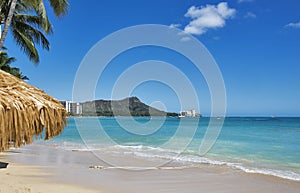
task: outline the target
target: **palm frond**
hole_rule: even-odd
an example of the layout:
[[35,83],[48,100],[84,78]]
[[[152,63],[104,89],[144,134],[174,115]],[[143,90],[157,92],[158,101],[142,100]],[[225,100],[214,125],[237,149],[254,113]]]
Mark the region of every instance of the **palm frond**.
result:
[[37,44],[42,46],[44,49],[49,50],[50,48],[50,44],[49,42],[42,32],[35,28],[30,25],[27,24],[23,22],[17,21],[14,24],[13,22],[14,29],[16,29]]
[[69,4],[67,0],[47,0],[49,1],[54,13],[56,13],[54,14],[58,17],[65,15],[68,12],[69,8]]
[[[45,35],[54,32],[48,18],[44,3],[46,0],[18,0],[15,5],[16,5],[13,14],[12,21],[10,25],[11,30],[16,43],[20,46],[23,51],[29,58],[32,61],[36,64],[39,62],[39,56],[37,50],[36,45],[40,45],[43,49],[50,50],[50,44]],[[48,0],[48,1],[56,16],[59,17],[65,15],[69,9],[69,5],[68,0]],[[12,0],[0,0],[0,20],[7,17],[10,10]],[[6,28],[5,32],[8,33],[8,28]],[[1,38],[1,46],[3,42]]]
[[28,11],[31,11],[35,13],[43,22],[41,24],[43,25],[41,25],[46,34],[52,33],[52,27],[47,15],[47,13],[44,4],[42,0],[22,0],[24,5],[22,10],[18,13],[28,13]]
[[8,54],[5,52],[0,52],[0,66],[10,65],[12,63],[16,61],[17,60],[13,57],[8,57]]
[[20,79],[24,80],[28,80],[28,77],[24,75],[23,75],[19,68],[13,67],[10,66],[11,63],[17,60],[13,57],[9,57],[7,53],[5,52],[0,52],[0,70],[2,70],[11,74]]
[[[14,17],[14,21],[16,21],[23,22],[42,30],[46,33],[52,33],[52,27],[49,21],[45,21],[44,18],[40,17],[40,16],[24,14],[16,14]],[[48,23],[48,24],[45,23],[49,22]],[[47,28],[44,27],[47,26]]]
[[24,53],[28,56],[30,60],[36,64],[40,63],[39,62],[39,55],[36,48],[32,38],[29,36],[27,36],[23,33],[16,29],[13,29],[12,34],[13,32],[13,36],[17,44],[20,45],[20,46]]

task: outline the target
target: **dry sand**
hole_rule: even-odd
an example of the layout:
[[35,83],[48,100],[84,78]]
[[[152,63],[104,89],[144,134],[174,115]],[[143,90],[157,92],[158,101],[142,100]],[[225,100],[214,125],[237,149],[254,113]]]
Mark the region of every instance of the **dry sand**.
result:
[[87,188],[83,188],[78,185],[74,184],[65,184],[49,180],[54,174],[49,174],[45,168],[37,166],[22,165],[14,164],[10,164],[7,169],[0,169],[0,180],[1,178],[0,187],[0,193],[37,193],[42,192],[63,193],[67,193],[84,192],[91,193],[102,192],[100,191],[92,190]]
[[[108,168],[106,164],[89,152],[75,152],[37,146],[33,145],[22,149],[0,154],[0,161],[4,161],[10,163],[7,169],[0,169],[0,192],[8,193],[13,192],[35,192],[62,192],[67,193],[80,192],[84,193],[89,192],[125,193],[130,192],[135,193],[188,193],[211,192],[299,192],[300,188],[300,182],[292,181],[270,176],[254,174],[247,174],[242,171],[223,166],[202,165],[192,166],[188,168],[172,167],[166,167],[159,169],[142,170],[138,171],[128,170],[113,168]],[[143,160],[133,158],[115,157],[115,159],[124,159],[120,161],[128,162],[128,158],[137,162],[142,162]],[[88,165],[98,165],[105,166],[104,169],[90,169]]]

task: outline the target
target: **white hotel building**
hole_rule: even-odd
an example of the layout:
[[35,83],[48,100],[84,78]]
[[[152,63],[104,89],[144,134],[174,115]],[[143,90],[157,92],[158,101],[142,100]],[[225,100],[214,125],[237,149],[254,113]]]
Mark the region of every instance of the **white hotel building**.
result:
[[62,105],[66,108],[67,112],[72,114],[75,115],[81,115],[82,113],[82,106],[79,102],[65,101],[60,101]]
[[180,112],[179,116],[182,117],[201,117],[201,115],[196,112],[195,109],[190,109],[192,110],[182,111]]

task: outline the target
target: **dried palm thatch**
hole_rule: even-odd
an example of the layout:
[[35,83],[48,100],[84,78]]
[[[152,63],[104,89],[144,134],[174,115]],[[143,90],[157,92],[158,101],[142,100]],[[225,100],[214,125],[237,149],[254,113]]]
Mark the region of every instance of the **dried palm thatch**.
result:
[[0,70],[0,151],[6,150],[13,145],[14,147],[18,147],[22,145],[32,143],[34,136],[42,136],[43,131],[44,129],[45,141],[61,133],[66,123],[67,112],[60,102],[48,95],[44,92],[34,87],[7,73]]

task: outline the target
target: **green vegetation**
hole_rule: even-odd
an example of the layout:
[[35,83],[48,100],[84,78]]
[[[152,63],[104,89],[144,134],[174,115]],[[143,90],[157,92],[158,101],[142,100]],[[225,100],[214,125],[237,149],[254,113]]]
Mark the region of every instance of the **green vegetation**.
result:
[[[38,64],[40,61],[39,55],[37,49],[37,45],[41,46],[43,49],[50,50],[50,44],[45,35],[52,33],[52,27],[47,15],[43,0],[1,0],[0,5],[0,47],[0,53],[2,53],[4,41],[9,30],[11,30],[12,35],[17,45],[19,45],[21,49],[29,58],[34,64]],[[57,17],[64,15],[67,11],[69,7],[68,0],[48,0],[53,11]],[[12,70],[8,70],[9,73],[15,75]],[[3,32],[1,29],[2,25],[4,26]],[[21,74],[20,69],[16,69]]]
[[28,80],[28,77],[23,75],[20,71],[20,69],[15,67],[11,67],[10,64],[15,61],[16,61],[16,59],[12,57],[8,57],[7,53],[3,52],[1,52],[0,55],[0,69],[11,74],[20,79],[24,80]]
[[82,103],[82,115],[85,116],[151,116],[178,116],[178,114],[176,113],[170,113],[158,110],[143,103],[136,97],[131,97],[121,100],[98,100]]

